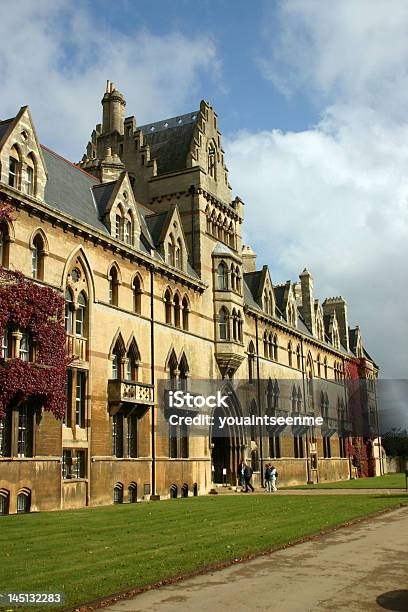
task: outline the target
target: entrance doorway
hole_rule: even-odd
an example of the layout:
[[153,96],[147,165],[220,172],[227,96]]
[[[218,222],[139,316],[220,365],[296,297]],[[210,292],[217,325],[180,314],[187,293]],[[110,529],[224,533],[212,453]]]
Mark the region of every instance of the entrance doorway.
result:
[[222,430],[219,425],[219,416],[226,417],[232,416],[237,417],[241,416],[238,401],[234,402],[234,395],[230,394],[231,398],[228,408],[221,407],[217,407],[213,413],[214,423],[211,434],[213,480],[215,484],[221,484],[226,483],[235,486],[237,483],[237,472],[240,461],[244,454],[245,446],[245,437],[243,427],[236,425],[226,425]]

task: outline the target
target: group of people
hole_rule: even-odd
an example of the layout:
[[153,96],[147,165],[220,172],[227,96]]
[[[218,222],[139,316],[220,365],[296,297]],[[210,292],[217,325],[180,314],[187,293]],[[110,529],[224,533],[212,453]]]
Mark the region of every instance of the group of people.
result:
[[[251,482],[253,471],[252,467],[243,460],[240,461],[237,474],[239,484],[241,487],[242,492],[248,493],[249,491],[253,492],[254,488]],[[267,492],[277,492],[277,481],[278,473],[275,467],[270,462],[266,466],[264,475],[265,481],[265,488]]]

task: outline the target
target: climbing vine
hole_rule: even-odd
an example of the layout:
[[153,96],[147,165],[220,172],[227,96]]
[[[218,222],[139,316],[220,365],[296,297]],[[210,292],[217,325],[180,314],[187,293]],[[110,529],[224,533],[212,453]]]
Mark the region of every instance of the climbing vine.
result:
[[[24,331],[28,333],[35,349],[35,362],[24,362],[17,357],[0,360],[0,418],[4,418],[6,407],[13,401],[24,401],[29,398],[41,402],[45,410],[49,410],[58,418],[63,417],[65,410],[65,392],[67,359],[65,353],[64,304],[64,298],[50,288],[39,285],[28,279],[20,272],[10,271],[0,267],[0,338],[6,331]],[[0,215],[4,215],[4,208],[0,207]]]

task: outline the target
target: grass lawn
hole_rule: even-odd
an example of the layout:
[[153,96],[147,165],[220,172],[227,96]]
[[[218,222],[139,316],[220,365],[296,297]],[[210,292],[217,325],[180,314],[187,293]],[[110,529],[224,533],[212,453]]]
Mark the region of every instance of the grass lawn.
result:
[[323,489],[336,489],[340,488],[367,489],[405,489],[406,484],[405,473],[395,473],[382,476],[367,478],[361,478],[353,480],[347,480],[332,482],[328,482],[310,485],[301,485],[290,487],[283,487],[281,488],[306,489],[310,489],[314,488]]
[[390,495],[354,496],[267,496],[263,495],[202,497],[146,503],[119,505],[82,510],[7,516],[0,518],[0,547],[2,562],[0,578],[0,592],[8,591],[65,592],[65,607],[139,586],[196,569],[207,564],[234,559],[251,552],[261,551],[312,534],[345,521],[391,507],[408,500],[404,492]]

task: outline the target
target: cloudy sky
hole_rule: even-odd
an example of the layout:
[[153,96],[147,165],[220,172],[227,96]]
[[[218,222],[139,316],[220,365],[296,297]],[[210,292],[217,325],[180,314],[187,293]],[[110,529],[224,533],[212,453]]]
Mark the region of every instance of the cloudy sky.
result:
[[144,1],[14,0],[0,20],[0,76],[2,87],[0,118],[12,116],[24,103],[30,106],[41,142],[76,162],[81,156],[93,126],[100,121],[100,100],[109,77],[126,96],[128,115],[134,114],[141,124],[197,109],[201,98],[208,100],[218,110],[233,191],[246,201],[244,239],[257,251],[259,264],[269,263],[274,283],[296,278],[306,265],[313,273],[317,298],[342,294],[348,300],[350,325],[360,324],[366,348],[380,365],[383,377],[406,378],[408,327],[407,307],[408,285],[408,4],[405,0],[382,0],[345,0],[335,3],[319,0],[262,1],[230,0],[168,0]]

